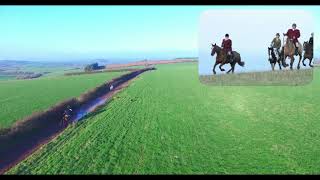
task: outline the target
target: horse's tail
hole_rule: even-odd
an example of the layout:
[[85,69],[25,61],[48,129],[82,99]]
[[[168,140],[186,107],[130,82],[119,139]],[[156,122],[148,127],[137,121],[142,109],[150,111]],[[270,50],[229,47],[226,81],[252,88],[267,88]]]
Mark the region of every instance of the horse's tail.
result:
[[245,63],[244,61],[239,61],[238,64],[243,67],[244,67]]
[[241,66],[244,67],[245,63],[244,61],[241,61],[241,57],[240,56],[239,61],[236,62]]

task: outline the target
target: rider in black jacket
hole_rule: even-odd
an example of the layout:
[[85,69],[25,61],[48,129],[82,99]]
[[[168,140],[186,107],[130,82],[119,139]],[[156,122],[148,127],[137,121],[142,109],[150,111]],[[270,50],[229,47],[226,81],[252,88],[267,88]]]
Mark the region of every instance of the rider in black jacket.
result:
[[311,36],[309,40],[309,44],[313,47],[313,39],[314,33],[311,33]]

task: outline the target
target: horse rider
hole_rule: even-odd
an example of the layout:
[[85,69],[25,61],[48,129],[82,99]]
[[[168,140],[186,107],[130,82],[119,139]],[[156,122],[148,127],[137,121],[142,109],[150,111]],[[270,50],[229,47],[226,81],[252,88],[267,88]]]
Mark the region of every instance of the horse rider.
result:
[[66,123],[67,123],[67,122],[71,116],[72,110],[70,106],[68,105],[66,110],[64,111],[63,116],[65,118],[63,118]]
[[309,40],[309,43],[313,49],[313,39],[314,33],[311,33],[311,36]]
[[222,44],[221,46],[223,50],[227,55],[227,60],[230,60],[231,63],[233,61],[232,48],[232,41],[233,40],[229,39],[229,34],[225,34],[225,38],[223,39]]
[[276,37],[272,40],[270,47],[271,45],[271,49],[272,47],[277,53],[278,59],[280,55],[281,42],[280,35],[279,33],[276,33]]
[[299,43],[298,39],[300,36],[300,32],[298,28],[297,30],[297,26],[294,22],[292,25],[292,29],[288,29],[287,33],[282,34],[285,36],[288,36],[289,39],[293,41],[295,48],[295,53],[297,56],[298,52]]

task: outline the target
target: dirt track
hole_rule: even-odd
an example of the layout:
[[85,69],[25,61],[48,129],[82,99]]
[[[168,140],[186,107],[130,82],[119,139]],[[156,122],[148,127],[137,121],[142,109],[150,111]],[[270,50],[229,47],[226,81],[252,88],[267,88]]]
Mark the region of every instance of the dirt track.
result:
[[[61,113],[57,113],[64,109],[69,104],[75,104],[73,109],[76,115],[77,111],[88,108],[89,112],[96,110],[94,101],[102,97],[105,103],[116,93],[123,88],[127,86],[129,81],[135,78],[140,74],[146,71],[155,70],[155,68],[145,68],[123,75],[108,82],[82,95],[78,99],[74,99],[61,103],[62,110],[50,110],[55,108],[59,109],[60,107],[54,107],[42,113],[37,114],[35,117],[26,118],[22,123],[4,133],[0,134],[0,174],[2,174],[23,160],[45,144],[49,142],[61,133],[66,128],[60,125],[61,119]],[[113,85],[114,89],[110,90],[109,87]]]

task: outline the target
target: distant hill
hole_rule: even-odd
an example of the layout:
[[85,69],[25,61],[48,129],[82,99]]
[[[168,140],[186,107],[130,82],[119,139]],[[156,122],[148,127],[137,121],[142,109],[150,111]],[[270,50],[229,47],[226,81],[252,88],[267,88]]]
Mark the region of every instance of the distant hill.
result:
[[33,63],[28,61],[12,60],[0,60],[0,67],[11,67],[25,65],[31,64]]
[[175,58],[176,60],[185,59],[194,60],[198,60],[198,57],[181,57],[179,58]]
[[181,63],[189,62],[193,63],[198,61],[197,60],[191,59],[176,59],[174,60],[143,60],[139,61],[131,62],[124,64],[113,64],[107,65],[107,68],[105,69],[114,69],[127,67],[136,66],[150,66],[160,64],[164,64]]

